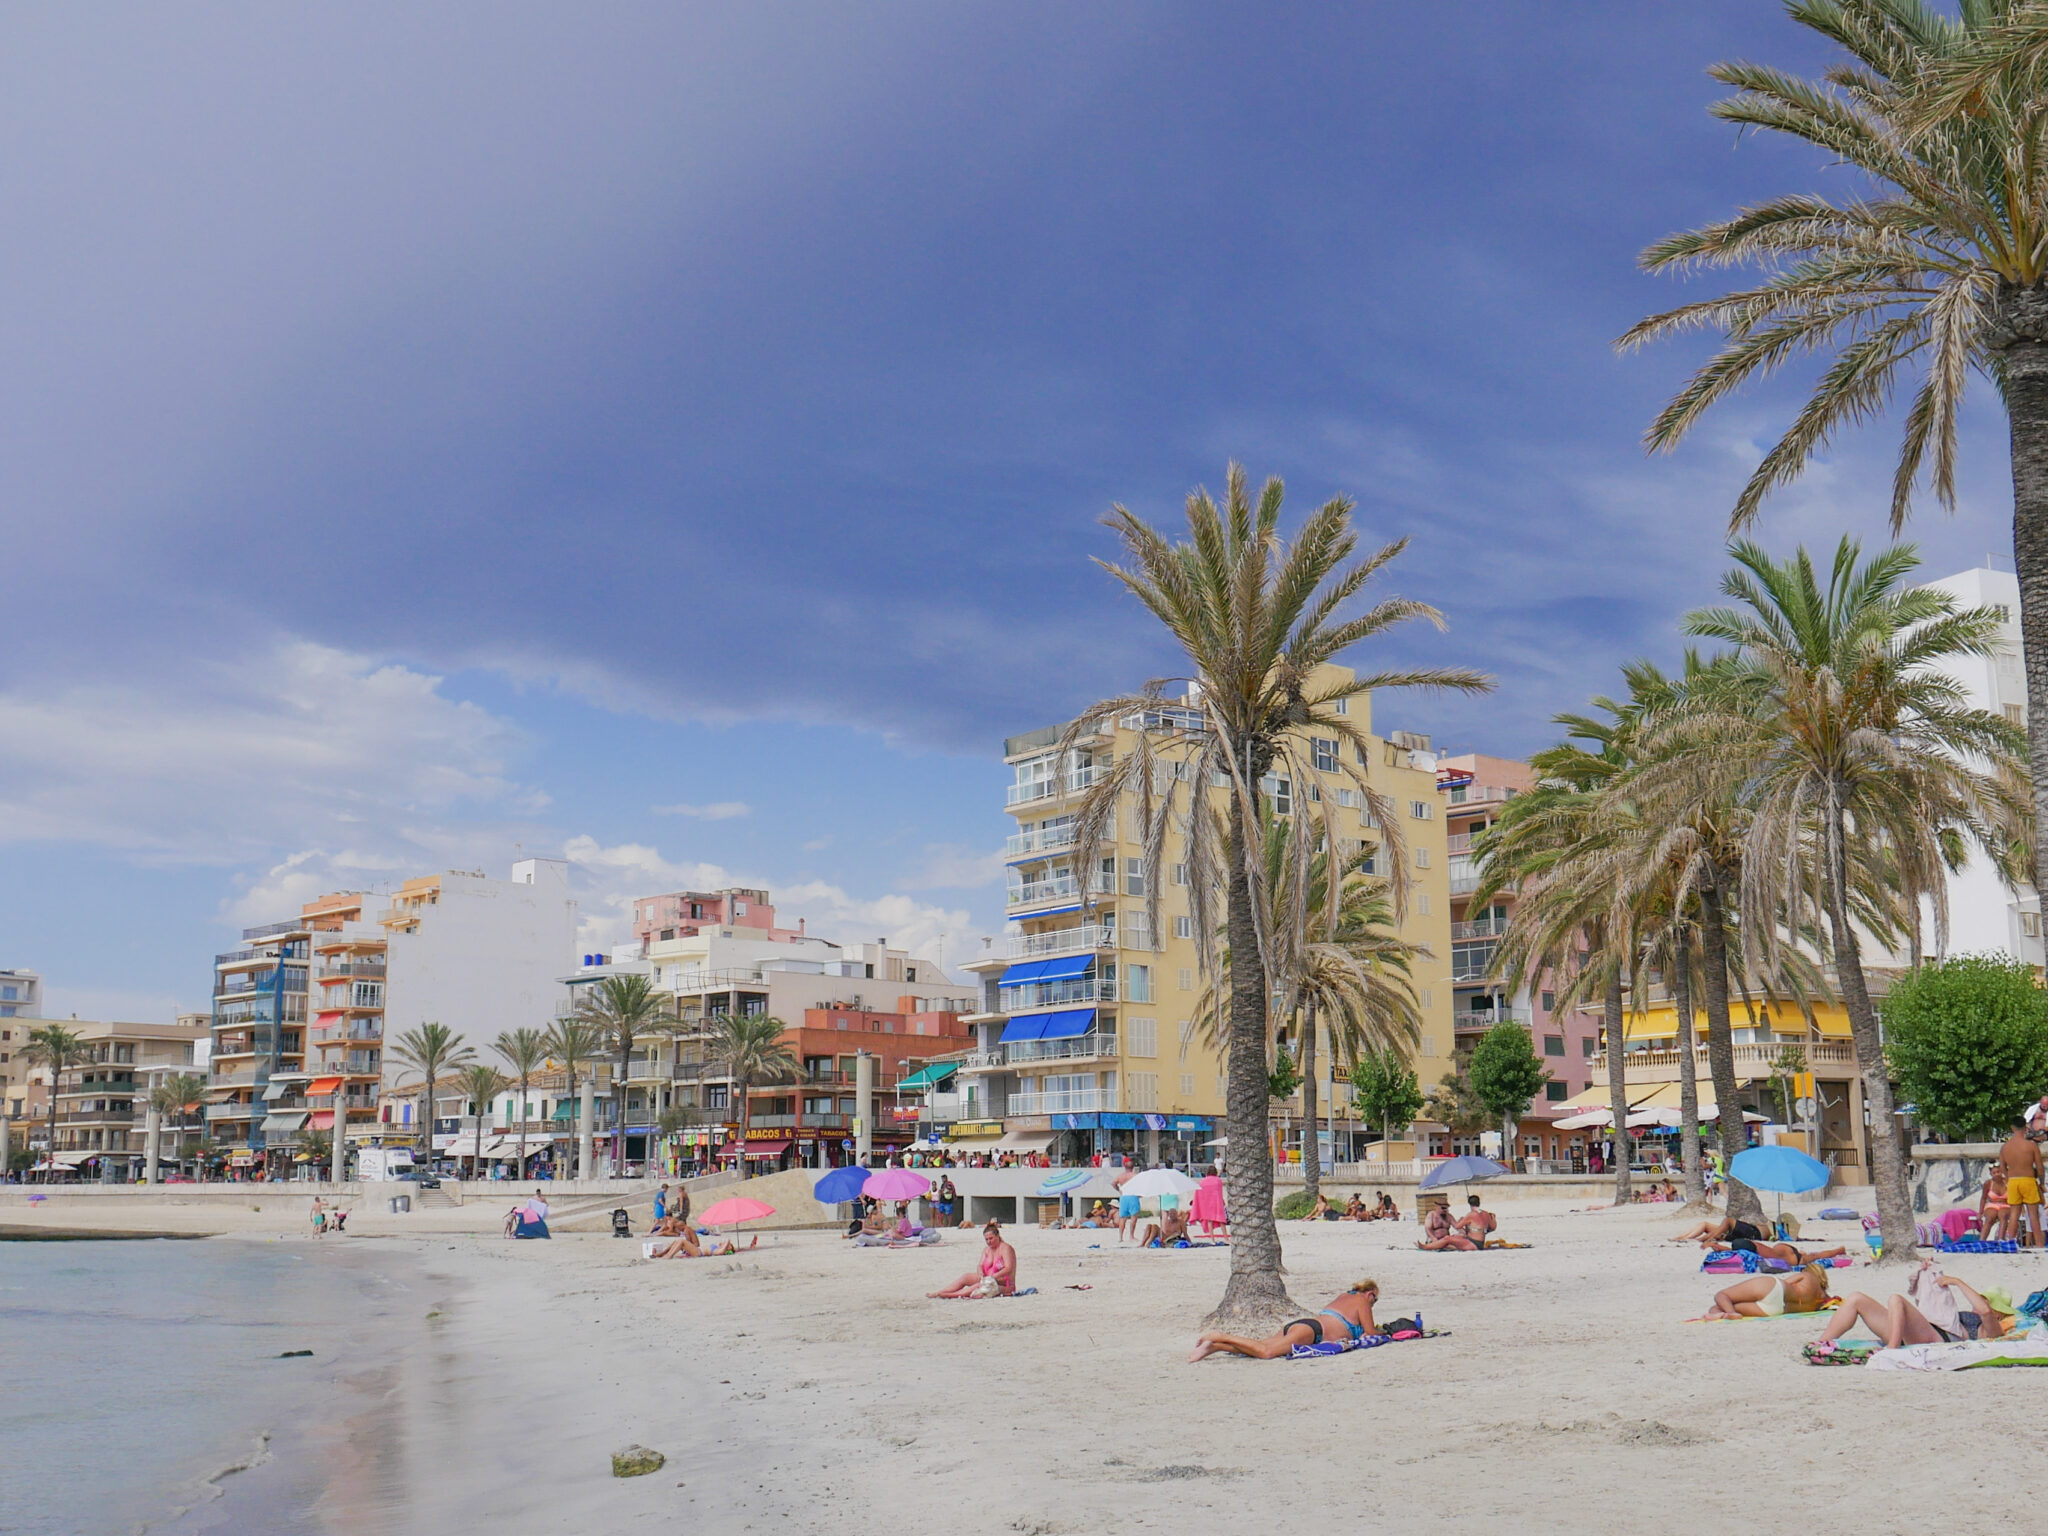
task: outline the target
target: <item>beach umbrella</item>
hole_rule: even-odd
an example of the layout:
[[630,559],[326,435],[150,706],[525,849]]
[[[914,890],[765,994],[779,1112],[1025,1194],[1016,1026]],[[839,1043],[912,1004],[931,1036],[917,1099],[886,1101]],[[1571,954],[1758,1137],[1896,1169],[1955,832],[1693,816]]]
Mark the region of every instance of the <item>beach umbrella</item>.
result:
[[702,1213],[697,1219],[706,1226],[713,1227],[738,1224],[775,1214],[776,1208],[758,1200],[742,1197],[736,1197],[717,1202]]
[[1425,1190],[1505,1175],[1509,1169],[1492,1159],[1476,1156],[1459,1156],[1447,1160],[1424,1175],[1418,1189]]
[[1199,1187],[1198,1182],[1174,1169],[1160,1168],[1145,1171],[1124,1182],[1118,1191],[1122,1195],[1149,1198],[1192,1195]]
[[1791,1146],[1758,1146],[1738,1153],[1729,1166],[1729,1175],[1752,1188],[1780,1193],[1796,1193],[1825,1188],[1832,1175],[1825,1164]]
[[1089,1181],[1095,1171],[1088,1169],[1069,1169],[1056,1172],[1047,1177],[1035,1190],[1038,1195],[1060,1194],[1072,1190]]
[[869,1176],[868,1171],[855,1165],[834,1169],[824,1174],[814,1186],[814,1199],[827,1204],[836,1204],[858,1198]]
[[931,1189],[931,1181],[922,1175],[908,1169],[882,1169],[869,1174],[861,1190],[862,1194],[880,1201],[906,1201],[922,1197]]

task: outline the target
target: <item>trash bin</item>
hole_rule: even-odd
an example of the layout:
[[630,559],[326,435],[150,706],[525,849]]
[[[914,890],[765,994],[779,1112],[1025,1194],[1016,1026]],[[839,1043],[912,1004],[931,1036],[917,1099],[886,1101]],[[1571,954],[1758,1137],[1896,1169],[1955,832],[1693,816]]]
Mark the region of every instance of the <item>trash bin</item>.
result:
[[389,1201],[390,1212],[394,1214],[403,1213],[409,1213],[411,1206],[411,1197],[408,1193],[391,1197]]

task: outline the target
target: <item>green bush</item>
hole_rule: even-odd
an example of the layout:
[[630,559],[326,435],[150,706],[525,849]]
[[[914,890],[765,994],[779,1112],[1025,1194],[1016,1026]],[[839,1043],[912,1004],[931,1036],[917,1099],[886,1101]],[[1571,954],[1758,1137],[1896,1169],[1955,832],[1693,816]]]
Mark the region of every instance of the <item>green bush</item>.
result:
[[2048,1000],[2028,966],[2002,956],[1971,955],[1928,964],[1896,981],[1880,1007],[1885,1027],[1887,1064],[1904,1101],[1913,1104],[1918,1122],[1945,1136],[1965,1141],[2002,1139],[2017,1122],[2023,1105],[2048,1091]]
[[1276,1203],[1274,1213],[1277,1219],[1296,1219],[1305,1218],[1314,1207],[1315,1201],[1304,1189],[1287,1194]]

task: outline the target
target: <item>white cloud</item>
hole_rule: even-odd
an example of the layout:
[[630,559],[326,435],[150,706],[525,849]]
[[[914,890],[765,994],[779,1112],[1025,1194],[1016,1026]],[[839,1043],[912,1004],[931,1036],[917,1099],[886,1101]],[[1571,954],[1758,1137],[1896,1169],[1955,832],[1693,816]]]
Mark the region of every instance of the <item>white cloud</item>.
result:
[[937,889],[979,889],[996,883],[1002,876],[1004,855],[1001,850],[978,850],[954,844],[929,844],[924,847],[925,863],[896,882],[898,888],[904,890]]
[[832,845],[834,838],[830,833],[805,842],[801,845],[803,850],[809,852],[821,851]]
[[712,821],[717,821],[745,817],[751,815],[751,807],[743,801],[725,801],[699,805],[682,803],[650,807],[654,814],[668,816],[680,816]]

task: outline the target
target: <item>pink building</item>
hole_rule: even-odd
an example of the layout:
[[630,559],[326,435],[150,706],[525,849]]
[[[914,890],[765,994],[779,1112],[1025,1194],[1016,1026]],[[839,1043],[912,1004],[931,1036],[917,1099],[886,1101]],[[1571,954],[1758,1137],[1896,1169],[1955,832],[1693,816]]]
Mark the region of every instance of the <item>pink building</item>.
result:
[[639,899],[635,903],[634,933],[643,954],[650,943],[693,936],[708,930],[733,930],[732,937],[784,942],[806,937],[804,920],[800,919],[795,929],[776,926],[775,909],[766,890],[731,888],[716,892],[680,892]]

